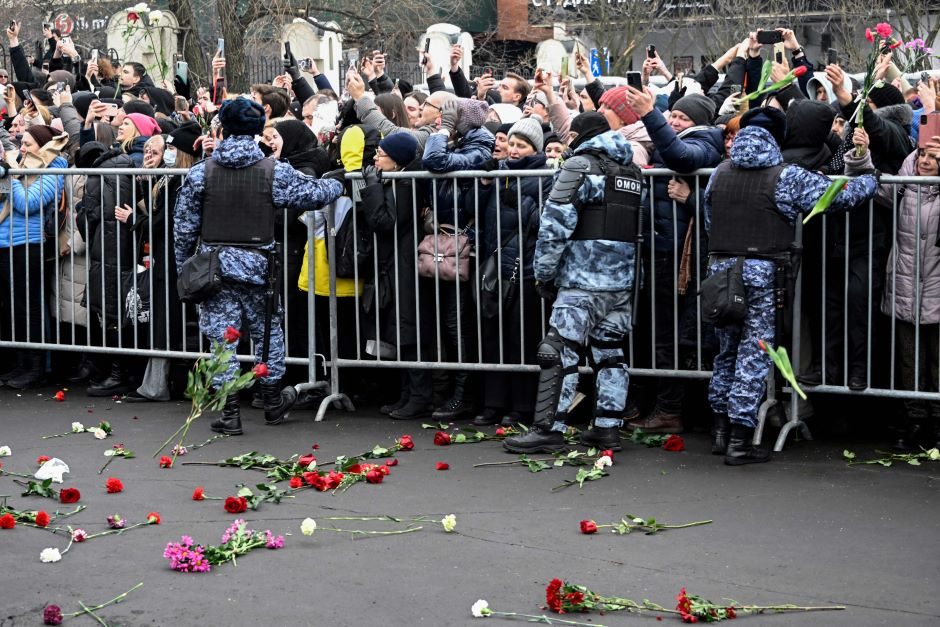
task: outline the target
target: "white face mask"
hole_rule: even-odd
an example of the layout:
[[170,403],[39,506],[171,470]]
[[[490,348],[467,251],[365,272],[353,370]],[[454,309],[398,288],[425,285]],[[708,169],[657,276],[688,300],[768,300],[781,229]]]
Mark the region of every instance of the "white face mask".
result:
[[165,166],[171,168],[175,165],[177,156],[177,150],[168,147],[165,151],[163,157],[163,161]]

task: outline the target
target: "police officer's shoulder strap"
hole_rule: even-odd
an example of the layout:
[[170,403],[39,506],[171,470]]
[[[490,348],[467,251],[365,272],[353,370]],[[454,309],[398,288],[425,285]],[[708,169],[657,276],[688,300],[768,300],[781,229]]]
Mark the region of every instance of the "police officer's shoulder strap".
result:
[[592,169],[592,160],[580,154],[566,160],[558,174],[549,196],[549,200],[557,204],[568,204],[573,203],[585,177]]

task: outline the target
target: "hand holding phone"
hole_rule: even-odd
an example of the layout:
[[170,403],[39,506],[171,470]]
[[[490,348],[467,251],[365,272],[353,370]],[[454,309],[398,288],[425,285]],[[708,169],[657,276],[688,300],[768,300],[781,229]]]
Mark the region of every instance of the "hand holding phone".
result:
[[560,79],[568,78],[569,74],[569,56],[564,56],[561,61],[560,75]]
[[835,48],[830,48],[827,53],[827,65],[839,65],[839,57],[838,52]]
[[758,30],[756,39],[759,44],[775,44],[783,42],[783,33],[777,30]]
[[218,58],[223,59],[225,58],[225,40],[222,38],[218,38],[217,53]]
[[656,57],[656,46],[651,44],[647,46],[646,50],[647,54],[647,58],[651,59],[655,59]]
[[635,71],[629,71],[626,73],[627,85],[637,90],[643,92],[642,77],[641,72]]

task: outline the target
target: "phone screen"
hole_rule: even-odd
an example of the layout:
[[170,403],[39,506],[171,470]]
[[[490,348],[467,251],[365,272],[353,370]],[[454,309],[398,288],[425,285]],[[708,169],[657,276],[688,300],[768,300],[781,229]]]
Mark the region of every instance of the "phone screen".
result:
[[225,42],[223,38],[219,38],[218,41],[218,50],[219,56],[220,58],[224,58],[225,54]]
[[828,56],[827,60],[830,65],[838,64],[839,60],[838,51],[834,49],[828,49]]
[[565,78],[569,76],[569,58],[566,56],[561,59],[561,71],[560,69],[561,78]]

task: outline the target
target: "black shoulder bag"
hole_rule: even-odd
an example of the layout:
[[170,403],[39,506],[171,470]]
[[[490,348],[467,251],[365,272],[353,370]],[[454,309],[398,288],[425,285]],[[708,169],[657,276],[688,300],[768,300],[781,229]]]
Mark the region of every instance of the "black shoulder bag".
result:
[[747,314],[747,301],[743,277],[744,256],[737,256],[734,264],[717,271],[702,282],[700,291],[702,316],[704,320],[718,328],[742,322]]

